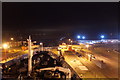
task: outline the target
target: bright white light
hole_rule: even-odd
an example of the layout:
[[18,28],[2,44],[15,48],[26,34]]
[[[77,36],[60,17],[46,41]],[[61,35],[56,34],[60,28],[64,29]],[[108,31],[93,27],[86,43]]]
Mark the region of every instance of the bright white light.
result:
[[82,39],[85,39],[85,36],[83,36]]
[[87,49],[89,46],[90,45],[86,45]]
[[77,38],[80,39],[80,36],[78,34]]
[[104,38],[104,35],[101,35],[101,38]]
[[43,45],[43,43],[40,43],[40,45]]
[[8,45],[7,44],[3,44],[3,48],[6,49],[8,48]]
[[88,43],[91,44],[93,44],[93,42]]
[[11,40],[14,40],[14,38],[11,38]]

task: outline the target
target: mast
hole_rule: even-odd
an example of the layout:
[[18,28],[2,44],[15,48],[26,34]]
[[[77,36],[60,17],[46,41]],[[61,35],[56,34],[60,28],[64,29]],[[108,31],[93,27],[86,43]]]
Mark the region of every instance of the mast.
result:
[[31,36],[29,36],[28,43],[28,76],[30,76],[32,69],[32,55],[31,42]]

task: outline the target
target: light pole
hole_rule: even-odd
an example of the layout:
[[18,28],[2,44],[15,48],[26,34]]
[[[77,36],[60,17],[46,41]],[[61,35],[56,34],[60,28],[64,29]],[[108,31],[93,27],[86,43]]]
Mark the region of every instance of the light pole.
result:
[[3,48],[5,52],[5,58],[6,56],[6,50],[8,49],[8,45],[7,44],[3,44]]
[[70,41],[71,41],[71,39],[67,39]]
[[82,39],[85,39],[85,36],[82,36]]
[[69,40],[69,44],[71,44],[71,39],[67,39]]
[[43,52],[43,43],[40,43],[40,45]]
[[[88,51],[89,46],[90,45],[86,45]],[[87,52],[87,54],[88,54],[88,53]]]
[[72,42],[71,40],[71,46],[72,44],[73,40]]
[[15,38],[10,38],[11,41],[15,40],[13,39]]
[[10,46],[13,47],[14,42],[13,44],[13,42],[14,38],[10,38],[11,42]]
[[100,36],[102,40],[105,36],[103,35],[102,35]]
[[[91,60],[92,55],[87,53],[88,59],[90,62]],[[89,46],[90,45],[86,45],[88,51]]]
[[81,37],[82,36],[78,35],[77,38],[80,39]]
[[89,46],[90,45],[86,45],[88,51]]

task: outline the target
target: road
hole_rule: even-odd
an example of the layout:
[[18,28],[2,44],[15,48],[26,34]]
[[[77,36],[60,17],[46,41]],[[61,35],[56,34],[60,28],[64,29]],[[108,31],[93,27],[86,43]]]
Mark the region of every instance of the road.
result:
[[4,63],[16,58],[20,56],[21,55],[29,53],[28,52],[28,50],[22,51],[24,50],[16,50],[15,52],[7,53],[2,53],[2,56],[0,57],[1,59],[0,63]]
[[[80,66],[84,66],[82,62],[81,64],[81,62],[78,56],[77,56],[72,52],[67,52],[63,54],[66,62],[68,63],[79,76],[79,77],[86,78],[96,78],[96,77],[95,73],[91,72],[91,70],[90,70],[86,67],[88,70],[82,70],[81,71]],[[52,52],[56,54],[58,54],[56,50],[54,49],[52,49]],[[102,78],[104,78],[103,76]]]
[[101,46],[96,48],[94,47],[95,48],[91,48],[87,51],[91,51],[91,53],[97,58],[95,59],[102,60],[103,60],[105,64],[105,68],[103,69],[101,69],[101,70],[105,76],[106,76],[110,78],[118,78],[118,54],[120,54],[116,52],[111,49],[112,48],[102,47]]
[[[81,66],[85,66],[78,60],[77,56],[72,53],[69,52],[64,54],[65,60],[73,69],[79,76],[80,77],[84,78],[89,76],[91,76],[91,78],[95,78],[90,74],[89,70],[85,70],[83,71],[78,67]],[[88,68],[87,67],[87,69],[88,69]],[[87,73],[87,76],[86,75]]]
[[[92,46],[88,49],[84,47],[83,48],[82,50],[86,53],[84,53],[80,51],[79,50],[79,54],[82,53],[82,54],[91,53],[95,56],[97,60],[103,60],[104,64],[105,63],[104,65],[105,67],[101,69],[101,68],[96,65],[96,64],[91,61],[88,60],[84,57],[78,57],[76,54],[72,53],[67,52],[69,53],[64,53],[64,56],[67,63],[81,76],[82,71],[80,70],[79,66],[82,65],[87,67],[88,68],[88,72],[87,70],[85,74],[84,72],[83,78],[118,78],[118,54],[120,54],[116,52],[107,47],[106,48],[101,46],[97,47],[95,47],[93,48]],[[52,53],[58,54],[56,50],[55,49],[51,50],[54,52]],[[72,60],[76,60],[76,62],[74,61]]]

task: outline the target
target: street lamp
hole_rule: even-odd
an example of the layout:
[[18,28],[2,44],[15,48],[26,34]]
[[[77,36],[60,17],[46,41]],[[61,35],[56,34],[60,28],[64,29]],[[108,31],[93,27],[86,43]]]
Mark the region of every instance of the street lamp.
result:
[[102,40],[105,36],[103,35],[102,35],[100,36]]
[[3,46],[5,53],[5,58],[6,56],[6,49],[8,48],[8,44],[3,44]]
[[71,39],[67,39],[70,41],[71,41]]
[[12,47],[13,46],[13,42],[14,38],[10,38],[11,42],[10,46]]
[[15,38],[11,38],[9,39],[13,41],[14,39]]
[[89,46],[90,45],[86,45],[88,51]]
[[78,34],[77,38],[80,39],[80,36]]
[[[88,54],[87,52],[88,60],[91,61],[92,55],[93,54]],[[90,45],[86,45],[88,51],[89,46]]]
[[89,45],[86,45],[86,46],[88,50]]
[[72,44],[73,40],[72,42],[71,40],[71,46]]
[[[67,39],[70,41],[68,42],[71,42],[71,39]],[[70,44],[71,43],[69,43],[69,44]]]
[[43,43],[40,43],[40,44],[42,48],[42,52],[43,50]]
[[85,36],[83,36],[82,39],[85,39]]
[[8,45],[7,44],[3,44],[3,48],[6,49],[8,48]]
[[40,45],[43,45],[43,43],[40,43]]

